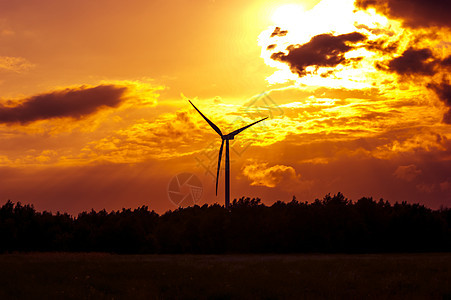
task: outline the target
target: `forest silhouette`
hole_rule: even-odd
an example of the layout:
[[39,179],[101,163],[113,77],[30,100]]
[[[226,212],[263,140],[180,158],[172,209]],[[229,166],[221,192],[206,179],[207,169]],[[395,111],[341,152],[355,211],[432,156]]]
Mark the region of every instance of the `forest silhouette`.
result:
[[139,208],[108,212],[104,210],[83,212],[76,217],[63,213],[37,212],[32,205],[15,204],[8,200],[0,209],[0,252],[62,251],[75,252],[148,253],[294,253],[319,252],[328,253],[428,252],[440,252],[451,251],[451,208],[433,210],[419,204],[410,204],[406,202],[392,204],[382,199],[378,201],[365,197],[354,202],[345,198],[342,192],[332,196],[328,194],[322,199],[317,199],[310,203],[297,201],[295,197],[288,203],[279,201],[270,206],[263,205],[260,199],[244,197],[233,201],[228,210],[217,204],[180,208],[160,215],[145,206]]

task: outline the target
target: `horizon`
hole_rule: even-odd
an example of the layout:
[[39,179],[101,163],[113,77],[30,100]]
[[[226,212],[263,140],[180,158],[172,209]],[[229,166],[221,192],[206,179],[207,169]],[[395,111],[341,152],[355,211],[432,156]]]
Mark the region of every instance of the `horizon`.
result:
[[[328,197],[333,198],[342,196],[347,203],[346,205],[354,205],[361,200],[370,200],[378,205],[381,201],[385,204],[387,204],[392,207],[396,205],[403,205],[405,204],[414,206],[417,205],[432,211],[443,211],[450,210],[451,207],[446,206],[442,206],[436,209],[431,208],[424,204],[417,202],[398,201],[392,202],[382,198],[376,199],[370,196],[362,196],[355,200],[348,198],[340,192],[332,195],[329,192],[320,198],[316,198],[310,201],[298,201],[294,194],[290,201],[280,200],[271,201],[269,205],[264,203],[261,198],[242,196],[234,199],[230,201],[230,205],[234,205],[242,201],[257,201],[259,205],[269,208],[278,203],[290,204],[294,201],[300,205],[310,205],[314,204],[318,201],[322,204]],[[23,207],[28,206],[34,209],[36,213],[49,213],[53,215],[60,214],[67,214],[72,218],[77,219],[81,214],[94,212],[97,213],[104,211],[109,214],[112,213],[120,213],[127,210],[134,211],[139,210],[146,207],[149,212],[153,212],[160,216],[164,215],[164,214],[186,209],[196,208],[210,207],[218,206],[226,210],[231,210],[224,207],[226,206],[218,202],[206,203],[202,204],[194,203],[193,205],[185,206],[181,206],[160,212],[154,210],[150,205],[145,205],[134,207],[124,207],[117,209],[108,210],[104,208],[95,210],[93,208],[78,212],[76,215],[65,211],[50,211],[44,210],[40,211],[36,209],[32,203],[23,203],[19,201],[16,202],[9,199],[2,204],[0,202],[0,208],[5,206],[6,204],[11,203],[15,208],[18,204]]]
[[208,0],[187,4],[178,0],[166,2],[135,1],[126,5],[119,1],[79,1],[75,3],[27,0],[18,3],[0,0],[0,169],[0,202],[32,204],[38,211],[66,212],[73,215],[93,209],[112,211],[146,205],[159,213],[194,204],[224,204],[224,158],[220,171],[218,193],[215,197],[216,171],[221,140],[186,99],[191,99],[202,112],[224,132],[230,132],[264,118],[268,118],[237,135],[230,143],[230,198],[260,198],[267,207],[279,200],[289,203],[294,195],[301,203],[340,192],[352,199],[367,197],[394,202],[418,203],[434,210],[451,205],[451,23],[447,13],[451,6],[440,1],[411,1],[402,5],[393,0],[304,0],[294,1],[252,0],[247,2]]

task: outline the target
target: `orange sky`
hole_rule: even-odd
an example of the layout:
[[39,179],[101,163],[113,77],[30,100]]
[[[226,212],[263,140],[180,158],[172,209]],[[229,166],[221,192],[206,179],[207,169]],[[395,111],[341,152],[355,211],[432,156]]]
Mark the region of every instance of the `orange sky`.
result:
[[429,207],[450,206],[451,196],[451,36],[450,5],[440,0],[426,1],[365,0],[281,1],[262,0],[134,1],[86,1],[26,0],[17,2],[0,0],[0,200],[34,204],[37,210],[64,211],[74,214],[93,208],[109,210],[146,205],[160,213],[178,207],[168,199],[168,184],[179,173],[194,173],[201,181],[203,193],[197,204],[224,202],[224,182],[221,174],[218,198],[214,194],[214,177],[220,138],[187,102],[188,98],[226,133],[265,116],[269,119],[239,134],[231,147],[231,197],[260,197],[266,205],[278,200],[290,201],[294,194],[300,201],[311,201],[340,191],[353,200],[366,196],[394,201],[419,202]]

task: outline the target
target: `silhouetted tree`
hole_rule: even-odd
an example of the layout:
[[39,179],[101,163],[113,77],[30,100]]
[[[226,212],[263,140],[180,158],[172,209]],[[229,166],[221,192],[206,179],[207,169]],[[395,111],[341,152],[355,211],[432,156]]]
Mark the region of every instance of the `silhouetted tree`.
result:
[[316,199],[311,203],[297,201],[295,196],[289,203],[278,201],[270,206],[264,205],[259,198],[242,197],[233,200],[228,211],[218,204],[188,207],[166,212],[161,216],[145,207],[108,212],[104,210],[98,211],[82,212],[75,218],[67,214],[44,212],[37,212],[32,205],[15,204],[9,200],[0,208],[0,252],[23,251],[97,251],[119,253],[288,253],[311,252],[382,252],[451,251],[451,209],[443,208],[434,211],[422,205],[404,202],[392,204],[382,199],[376,202],[370,197],[363,197],[354,203],[339,193],[332,196],[328,194],[322,199]]

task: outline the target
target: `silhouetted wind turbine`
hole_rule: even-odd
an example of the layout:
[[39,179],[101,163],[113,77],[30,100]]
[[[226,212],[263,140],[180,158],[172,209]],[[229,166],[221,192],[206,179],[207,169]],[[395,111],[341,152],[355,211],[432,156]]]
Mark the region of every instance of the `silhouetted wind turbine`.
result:
[[226,142],[225,167],[225,206],[227,210],[230,202],[230,172],[229,149],[229,140],[233,140],[235,136],[244,130],[268,118],[268,116],[260,120],[245,126],[230,133],[226,135],[223,135],[220,129],[204,115],[200,111],[190,100],[188,100],[191,104],[197,111],[207,122],[220,136],[222,140],[219,152],[218,161],[217,175],[216,180],[216,195],[217,197],[219,175],[222,153],[225,140]]

